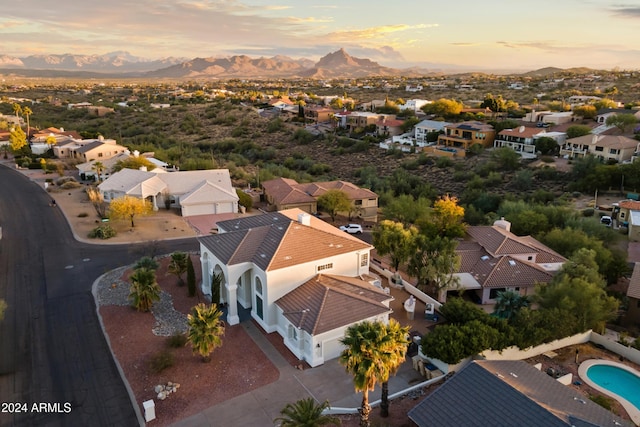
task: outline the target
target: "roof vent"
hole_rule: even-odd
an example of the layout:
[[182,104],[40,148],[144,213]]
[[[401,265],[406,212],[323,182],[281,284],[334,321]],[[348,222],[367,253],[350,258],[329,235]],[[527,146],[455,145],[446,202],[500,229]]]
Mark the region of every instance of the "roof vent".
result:
[[503,229],[507,231],[510,231],[511,225],[512,224],[503,217],[500,218],[502,219],[494,221],[493,225]]
[[516,261],[512,260],[509,260],[509,264],[512,266],[516,266]]
[[305,213],[302,213],[298,214],[298,220],[299,224],[307,226],[311,226],[310,221],[311,216],[309,214]]
[[485,255],[481,257],[481,260],[485,261],[489,259],[490,257],[487,255]]

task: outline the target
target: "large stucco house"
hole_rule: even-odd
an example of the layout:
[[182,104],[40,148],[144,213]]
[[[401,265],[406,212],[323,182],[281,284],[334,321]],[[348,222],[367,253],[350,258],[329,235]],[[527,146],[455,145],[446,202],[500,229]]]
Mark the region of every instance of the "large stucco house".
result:
[[[464,289],[478,302],[482,304],[494,303],[499,292],[507,290],[514,291],[524,296],[534,294],[536,284],[549,282],[566,261],[566,259],[531,236],[518,236],[510,231],[511,224],[502,218],[490,226],[468,226],[466,232],[467,236],[459,242],[456,252],[460,257],[460,266],[455,275],[460,279],[460,288]],[[446,292],[438,296],[441,303],[446,301]]]
[[222,276],[221,301],[227,308],[227,321],[231,326],[240,322],[239,309],[250,309],[251,317],[268,333],[277,332],[282,336],[284,343],[297,357],[315,367],[328,360],[338,357],[343,348],[340,342],[347,327],[364,320],[388,322],[392,297],[379,287],[379,282],[369,271],[371,245],[351,236],[299,209],[292,209],[218,222],[219,234],[199,237],[202,269],[202,289],[205,294],[212,295],[213,278]]
[[[268,210],[284,210],[294,208],[298,208],[308,213],[317,214],[317,198],[331,190],[343,191],[351,201],[352,207],[352,214],[365,221],[377,222],[378,204],[378,194],[368,189],[359,187],[349,182],[343,181],[328,181],[324,182],[300,183],[292,179],[284,178],[278,178],[263,182],[264,195]],[[337,212],[343,216],[350,216],[349,212]]]
[[160,168],[156,168],[152,172],[132,169],[123,169],[113,174],[98,186],[106,203],[126,195],[150,200],[155,211],[160,207],[176,208],[181,210],[182,216],[234,213],[238,213],[238,196],[232,185],[228,169],[167,172]]

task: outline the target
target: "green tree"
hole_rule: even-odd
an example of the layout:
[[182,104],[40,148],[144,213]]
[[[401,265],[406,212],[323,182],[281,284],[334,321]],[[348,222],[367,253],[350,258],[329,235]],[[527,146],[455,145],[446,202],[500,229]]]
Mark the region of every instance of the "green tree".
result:
[[494,309],[494,315],[502,319],[511,320],[521,309],[529,306],[529,300],[527,296],[520,295],[518,292],[508,290],[498,292]]
[[313,398],[306,398],[297,401],[293,404],[289,403],[280,411],[281,417],[275,418],[274,423],[278,423],[282,427],[317,427],[329,425],[341,425],[341,419],[327,415],[321,413],[326,409],[330,407],[328,400],[321,404],[317,403]]
[[602,99],[595,101],[593,105],[598,110],[610,108],[616,108],[618,104],[617,102],[611,99],[607,98],[602,98]]
[[460,266],[460,257],[455,250],[459,241],[455,239],[439,236],[428,236],[420,232],[413,240],[412,253],[409,259],[407,272],[417,279],[417,287],[424,291],[429,292],[437,298],[439,298],[439,292],[444,289],[456,289],[459,284],[459,278],[454,275]]
[[573,125],[569,127],[566,129],[567,138],[570,139],[590,134],[592,129],[588,126],[584,125]]
[[573,108],[573,116],[580,117],[583,119],[594,119],[597,114],[597,110],[595,106],[591,105],[580,105],[582,106],[577,106]]
[[427,114],[433,114],[440,117],[447,119],[453,118],[459,115],[464,105],[460,102],[450,99],[442,98],[429,104],[424,105],[421,109]]
[[607,321],[611,320],[615,317],[618,307],[618,301],[613,297],[606,295],[604,279],[599,274],[594,251],[587,249],[579,249],[563,267],[550,283],[538,286],[536,290],[536,300],[542,309],[556,309],[565,312],[567,317],[575,319],[576,330],[570,332],[577,333],[592,329],[598,332],[603,332]]
[[130,291],[129,298],[131,301],[133,307],[140,311],[145,312],[149,311],[154,302],[160,300],[160,288],[156,280],[155,271],[144,268],[140,268],[135,270],[130,276]]
[[369,415],[371,410],[368,398],[368,392],[374,390],[376,383],[385,383],[404,361],[408,343],[408,327],[402,328],[394,319],[390,319],[388,326],[381,322],[374,322],[366,321],[351,326],[346,330],[345,335],[341,342],[346,348],[342,351],[339,360],[349,374],[353,376],[355,390],[362,392],[363,397],[360,411],[360,427],[370,427]]
[[479,320],[472,320],[464,324],[457,324],[441,325],[437,327],[430,333],[423,336],[421,343],[422,351],[426,356],[435,358],[449,364],[457,364],[463,359],[477,354],[489,349],[498,350],[504,348],[499,344],[502,340],[500,331],[493,327]]
[[414,224],[421,218],[426,217],[429,215],[431,203],[430,200],[424,197],[415,198],[409,194],[402,194],[389,200],[383,209],[383,215],[387,220],[398,221],[406,225]]
[[175,275],[178,279],[179,286],[184,286],[184,280],[182,276],[187,270],[187,267],[189,255],[184,252],[177,251],[171,254],[171,259],[168,266],[168,272]]
[[135,227],[134,220],[136,217],[150,214],[152,210],[151,202],[147,200],[125,195],[125,196],[112,200],[109,206],[109,217],[115,219],[130,219],[131,227]]
[[509,147],[502,147],[494,149],[491,153],[491,158],[497,163],[500,170],[509,171],[517,170],[520,165],[520,158],[519,154]]
[[187,319],[189,329],[187,335],[188,341],[192,348],[194,354],[199,354],[204,362],[210,362],[210,355],[214,350],[222,345],[222,337],[225,331],[224,323],[220,318],[223,313],[218,308],[216,304],[208,305],[201,303],[193,307],[191,314],[188,314]]
[[253,201],[250,195],[246,193],[240,189],[236,188],[236,193],[239,198],[239,205],[245,207],[247,212],[250,211],[253,205]]
[[535,145],[536,151],[540,152],[543,155],[553,155],[557,153],[559,148],[557,141],[550,137],[544,137],[536,138],[534,143]]
[[408,260],[410,255],[413,244],[413,240],[417,234],[417,229],[412,226],[406,227],[401,223],[387,220],[383,220],[373,229],[373,243],[378,254],[382,256],[389,255],[394,271],[398,271],[400,265]]
[[14,126],[10,132],[9,139],[11,148],[14,153],[17,152],[27,145],[26,135],[22,129],[18,126]]
[[624,114],[617,114],[609,116],[606,120],[606,126],[615,126],[621,132],[619,133],[624,133],[638,122],[638,119],[634,115],[630,113]]
[[187,276],[187,281],[188,295],[193,298],[196,294],[196,280],[194,267],[190,256],[187,256],[187,266],[186,270]]
[[338,212],[348,212],[351,205],[351,202],[348,196],[344,191],[332,189],[319,196],[317,200],[318,206],[329,214],[333,223]]

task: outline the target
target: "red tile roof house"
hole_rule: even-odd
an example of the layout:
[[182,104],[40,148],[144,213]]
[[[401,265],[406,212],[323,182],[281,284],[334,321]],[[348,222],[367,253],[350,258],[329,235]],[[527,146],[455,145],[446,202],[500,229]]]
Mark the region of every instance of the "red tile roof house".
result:
[[545,129],[521,126],[514,129],[505,129],[499,132],[494,140],[493,147],[510,147],[524,158],[536,158],[535,137],[542,136],[546,133]]
[[239,309],[250,309],[250,316],[268,333],[277,332],[282,336],[285,345],[300,359],[312,366],[318,366],[331,359],[338,357],[343,348],[340,342],[348,326],[366,320],[388,322],[392,297],[375,285],[375,278],[369,274],[370,251],[372,246],[298,209],[282,211],[218,222],[219,234],[199,237],[203,280],[202,291],[211,296],[212,275],[222,273],[221,300],[227,307],[227,321],[231,326],[240,322]]
[[[279,178],[265,181],[262,185],[268,210],[282,210],[294,208],[298,208],[308,213],[317,214],[317,198],[330,190],[339,190],[345,192],[356,209],[355,214],[364,221],[377,222],[378,195],[372,191],[365,188],[361,188],[349,182],[341,181],[318,182],[299,184],[295,180],[284,178]],[[349,212],[340,212],[337,214],[349,217]]]
[[612,215],[616,226],[628,226],[628,234],[629,240],[635,242],[640,241],[640,201],[632,200],[624,200],[617,203],[614,207]]
[[[502,219],[495,222],[493,226],[471,226],[467,228],[467,239],[460,241],[456,251],[461,259],[461,266],[456,274],[460,279],[460,287],[474,293],[482,304],[493,304],[499,291],[512,290],[524,295],[532,295],[535,291],[535,285],[539,283],[548,283],[564,263],[566,259],[530,236],[517,236],[510,232],[510,223]],[[442,302],[446,301],[446,292],[442,291],[438,298]]]

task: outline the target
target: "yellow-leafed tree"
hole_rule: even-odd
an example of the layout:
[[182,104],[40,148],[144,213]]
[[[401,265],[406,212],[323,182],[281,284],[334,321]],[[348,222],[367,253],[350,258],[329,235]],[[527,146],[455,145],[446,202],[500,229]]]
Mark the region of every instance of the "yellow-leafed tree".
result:
[[109,217],[113,219],[129,219],[131,222],[131,227],[135,227],[134,218],[138,216],[142,216],[150,214],[152,211],[152,204],[147,200],[129,196],[125,196],[111,201],[109,208]]

